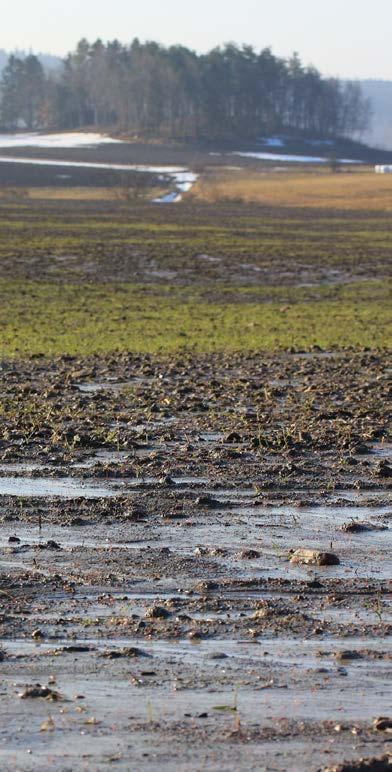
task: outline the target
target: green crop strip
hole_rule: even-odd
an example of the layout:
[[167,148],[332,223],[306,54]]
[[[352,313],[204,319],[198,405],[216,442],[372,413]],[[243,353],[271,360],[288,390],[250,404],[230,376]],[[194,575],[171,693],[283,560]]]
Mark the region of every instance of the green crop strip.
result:
[[391,307],[388,288],[379,282],[365,282],[352,286],[333,287],[334,296],[324,288],[290,289],[287,304],[282,306],[282,301],[288,297],[285,289],[272,288],[264,290],[269,299],[257,302],[254,288],[243,288],[243,299],[231,300],[229,292],[226,300],[209,300],[203,293],[156,286],[145,287],[128,284],[104,285],[71,285],[1,280],[0,285],[0,346],[3,357],[42,353],[46,355],[104,353],[116,351],[167,353],[185,349],[204,352],[215,351],[251,350],[270,351],[291,347],[308,349],[315,344],[327,349],[349,346],[360,347],[387,347],[391,340]]

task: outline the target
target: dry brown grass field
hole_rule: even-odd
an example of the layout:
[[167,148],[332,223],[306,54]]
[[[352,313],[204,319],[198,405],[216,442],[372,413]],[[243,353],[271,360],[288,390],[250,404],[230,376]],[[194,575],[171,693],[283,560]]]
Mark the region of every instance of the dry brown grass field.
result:
[[141,191],[125,187],[86,187],[31,187],[10,189],[6,188],[0,189],[0,199],[25,199],[47,201],[125,201],[140,198],[148,200],[154,196],[158,197],[166,192],[166,189],[148,188]]
[[192,191],[192,196],[200,200],[212,203],[225,200],[240,201],[247,203],[256,203],[267,206],[349,210],[392,211],[392,176],[376,174],[371,166],[359,170],[346,170],[333,174],[328,170],[319,168],[311,171],[283,171],[273,173],[263,170],[232,168],[208,171],[201,176]]

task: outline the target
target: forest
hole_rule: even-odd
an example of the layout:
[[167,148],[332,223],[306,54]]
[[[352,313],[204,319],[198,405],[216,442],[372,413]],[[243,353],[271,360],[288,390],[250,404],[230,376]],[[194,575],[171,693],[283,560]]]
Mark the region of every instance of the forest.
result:
[[269,47],[257,52],[252,46],[228,44],[201,55],[180,45],[164,47],[155,42],[142,43],[136,38],[127,46],[115,40],[106,44],[100,40],[90,43],[84,38],[62,62],[58,70],[47,70],[34,54],[26,56],[10,55],[2,73],[0,84],[0,125],[3,130],[74,129],[93,127],[147,137],[169,137],[186,140],[228,140],[239,137],[254,138],[263,134],[290,132],[319,137],[337,136],[358,137],[369,127],[371,111],[358,83],[323,77],[315,67],[304,65],[296,52],[288,60],[275,56]]

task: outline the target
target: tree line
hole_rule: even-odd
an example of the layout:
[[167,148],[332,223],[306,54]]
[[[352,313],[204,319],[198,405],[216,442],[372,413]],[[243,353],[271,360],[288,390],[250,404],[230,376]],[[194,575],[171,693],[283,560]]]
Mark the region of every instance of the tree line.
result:
[[323,77],[316,68],[304,65],[297,54],[288,59],[278,58],[269,47],[258,52],[253,47],[228,44],[201,55],[183,46],[164,47],[154,42],[141,43],[137,38],[128,46],[115,41],[104,44],[100,39],[91,44],[84,38],[65,59],[57,72],[46,72],[36,55],[22,57],[11,55],[2,73],[0,84],[0,123],[3,129],[49,129],[53,128],[74,129],[86,127],[112,128],[137,135],[188,138],[229,139],[235,137],[251,138],[263,134],[294,132],[320,136],[356,136],[368,128],[370,117],[369,102],[363,97],[359,83]]

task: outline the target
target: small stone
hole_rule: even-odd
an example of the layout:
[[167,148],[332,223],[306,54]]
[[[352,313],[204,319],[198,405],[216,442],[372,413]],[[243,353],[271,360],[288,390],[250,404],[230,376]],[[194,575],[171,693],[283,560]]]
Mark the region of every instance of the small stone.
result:
[[110,650],[105,651],[102,655],[104,657],[111,660],[123,658],[134,658],[146,656],[142,650],[135,647],[126,647],[126,648]]
[[392,477],[392,468],[387,461],[383,460],[381,461],[380,461],[376,467],[375,471],[375,475],[378,477],[383,478],[388,478]]
[[252,619],[256,620],[260,619],[264,619],[270,615],[270,610],[266,607],[267,608],[263,608],[256,610],[252,616]]
[[175,486],[176,484],[174,480],[169,476],[171,475],[165,475],[165,476],[159,479],[159,483],[166,486]]
[[202,634],[200,631],[196,630],[192,631],[191,630],[188,634],[188,638],[193,641],[196,641],[201,639],[202,638]]
[[340,565],[340,560],[334,553],[324,552],[318,550],[306,549],[298,549],[293,551],[290,562],[294,564],[299,564],[323,566]]
[[41,723],[40,731],[42,732],[49,731],[54,731],[55,729],[55,723],[52,717],[50,715],[49,718],[45,721]]
[[314,589],[320,589],[324,586],[323,585],[319,580],[313,579],[315,580],[311,580],[306,583],[309,588]]
[[195,503],[199,506],[203,506],[211,508],[215,508],[219,506],[220,506],[220,502],[216,499],[215,500],[212,496],[206,495],[204,496],[200,496],[197,498]]
[[35,684],[34,686],[29,686],[22,692],[18,695],[21,699],[38,698],[51,699],[49,700],[56,701],[62,699],[60,693],[53,690],[47,686],[43,686],[39,684]]
[[80,517],[75,517],[70,520],[70,525],[73,526],[86,526],[90,523],[88,521]]
[[370,531],[381,530],[387,530],[387,526],[378,526],[368,522],[350,521],[352,522],[347,523],[343,525],[341,530],[348,533],[358,533]]
[[361,443],[355,446],[354,445],[353,451],[355,454],[364,455],[371,454],[372,451],[370,447],[363,443]]
[[199,557],[202,556],[206,555],[208,552],[207,548],[200,546],[199,546],[195,548],[194,552],[195,556]]
[[39,629],[37,629],[33,631],[31,635],[32,638],[37,640],[38,639],[42,639],[44,636],[41,630]]
[[323,772],[386,772],[387,770],[391,770],[391,755],[384,755],[376,758],[361,758],[351,762],[344,762],[341,764],[336,765],[332,767],[325,767]]
[[200,582],[197,586],[197,590],[201,592],[207,592],[216,590],[219,588],[219,584],[216,582],[208,580],[204,582]]
[[170,618],[171,614],[168,610],[163,607],[158,606],[154,606],[147,609],[145,616],[152,619],[165,619]]
[[257,550],[251,549],[245,549],[246,550],[242,550],[239,556],[242,559],[256,559],[260,558],[260,554]]
[[230,433],[224,438],[224,442],[227,443],[231,444],[235,443],[239,443],[243,440],[242,439],[239,433],[234,431]]
[[335,657],[338,661],[344,662],[351,661],[349,660],[354,661],[362,658],[360,653],[356,651],[350,650],[344,650],[336,652]]
[[392,733],[392,719],[385,717],[378,717],[373,721],[373,725],[376,731],[385,732],[389,734]]

